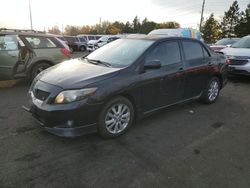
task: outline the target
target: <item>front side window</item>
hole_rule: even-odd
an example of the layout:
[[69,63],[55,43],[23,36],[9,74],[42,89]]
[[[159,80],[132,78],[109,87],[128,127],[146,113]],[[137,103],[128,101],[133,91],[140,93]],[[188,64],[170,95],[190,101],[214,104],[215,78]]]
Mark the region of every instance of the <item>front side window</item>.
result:
[[179,46],[177,41],[172,41],[170,42],[164,42],[155,47],[147,56],[145,60],[145,64],[147,64],[149,62],[156,61],[160,61],[162,65],[163,66],[177,63],[181,62],[181,58]]
[[125,67],[130,65],[131,64],[138,58],[142,55],[142,53],[154,43],[155,42],[150,40],[132,39],[119,39],[102,47],[88,55],[87,58],[91,60],[98,60],[109,63],[113,67]]
[[13,51],[18,50],[18,46],[17,37],[13,35],[1,35],[0,38],[0,51]]
[[185,57],[187,61],[194,60],[198,59],[203,58],[203,51],[201,46],[198,42],[188,41],[183,41],[183,45]]
[[49,48],[54,48],[56,47],[55,43],[51,42],[53,41],[48,38],[44,37],[25,37],[25,38],[29,43],[32,47],[32,48],[36,49]]

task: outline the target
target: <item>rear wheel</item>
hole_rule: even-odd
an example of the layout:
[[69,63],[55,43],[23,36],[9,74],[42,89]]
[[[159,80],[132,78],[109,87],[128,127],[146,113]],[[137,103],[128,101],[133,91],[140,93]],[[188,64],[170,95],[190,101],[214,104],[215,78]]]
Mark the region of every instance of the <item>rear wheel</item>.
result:
[[40,62],[42,63],[39,63],[33,66],[32,70],[31,68],[29,79],[30,77],[30,82],[34,81],[33,80],[38,74],[51,66],[50,64],[45,62]]
[[99,133],[102,137],[107,138],[113,138],[121,135],[125,133],[131,125],[133,121],[134,117],[134,111],[133,106],[129,100],[123,97],[118,97],[108,102],[104,107],[100,115],[99,119],[98,130],[99,128]]
[[80,49],[81,53],[82,52],[86,51],[86,47],[85,46],[81,46]]
[[219,77],[213,77],[209,82],[207,87],[202,96],[203,101],[208,104],[214,103],[217,99],[219,95],[220,91],[220,84],[221,84],[218,78]]

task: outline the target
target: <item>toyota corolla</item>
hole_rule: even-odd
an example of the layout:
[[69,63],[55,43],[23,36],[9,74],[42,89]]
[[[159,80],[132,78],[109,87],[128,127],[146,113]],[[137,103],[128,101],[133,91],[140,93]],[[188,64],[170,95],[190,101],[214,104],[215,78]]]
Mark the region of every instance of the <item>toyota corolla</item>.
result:
[[85,57],[68,61],[57,65],[42,72],[36,77],[31,86],[28,95],[30,106],[23,108],[31,113],[43,128],[50,132],[60,136],[70,137],[77,136],[93,132],[97,132],[104,137],[116,137],[126,132],[131,126],[136,118],[142,117],[160,109],[168,107],[173,105],[195,99],[201,99],[207,103],[214,103],[217,99],[221,90],[225,85],[227,81],[227,66],[225,57],[221,55],[216,54],[200,41],[193,39],[173,37],[153,36],[138,37],[134,37],[118,40],[106,45]]

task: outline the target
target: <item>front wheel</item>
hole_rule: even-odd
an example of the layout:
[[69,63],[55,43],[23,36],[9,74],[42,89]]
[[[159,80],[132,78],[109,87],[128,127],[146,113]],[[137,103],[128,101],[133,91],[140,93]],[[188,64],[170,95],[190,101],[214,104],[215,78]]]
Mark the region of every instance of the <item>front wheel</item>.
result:
[[217,99],[219,95],[220,91],[220,82],[218,78],[217,77],[213,77],[209,82],[207,87],[202,96],[203,101],[208,104],[214,103]]
[[101,114],[100,114],[98,127],[100,135],[105,138],[113,138],[121,135],[125,133],[131,125],[133,121],[134,117],[134,110],[133,106],[129,100],[123,97],[117,97],[106,104],[102,110]]

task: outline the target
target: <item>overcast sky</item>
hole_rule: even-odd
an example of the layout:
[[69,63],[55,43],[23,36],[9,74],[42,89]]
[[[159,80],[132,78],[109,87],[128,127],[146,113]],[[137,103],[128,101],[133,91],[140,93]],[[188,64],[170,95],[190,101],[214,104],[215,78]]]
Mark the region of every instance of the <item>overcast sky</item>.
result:
[[[100,16],[102,20],[117,21],[132,21],[136,14],[142,21],[146,16],[149,20],[157,22],[176,21],[180,23],[182,27],[197,27],[200,19],[202,0],[143,0],[30,0],[31,2],[34,29],[42,30],[57,24],[60,28],[64,25],[82,25],[99,23]],[[1,0],[0,23],[0,27],[28,29],[30,28],[28,0]],[[218,17],[223,15],[224,11],[228,10],[229,6],[233,3],[233,0],[206,0],[205,11],[205,18],[211,13],[214,12]],[[238,0],[239,4],[242,9],[245,9],[250,0]]]

